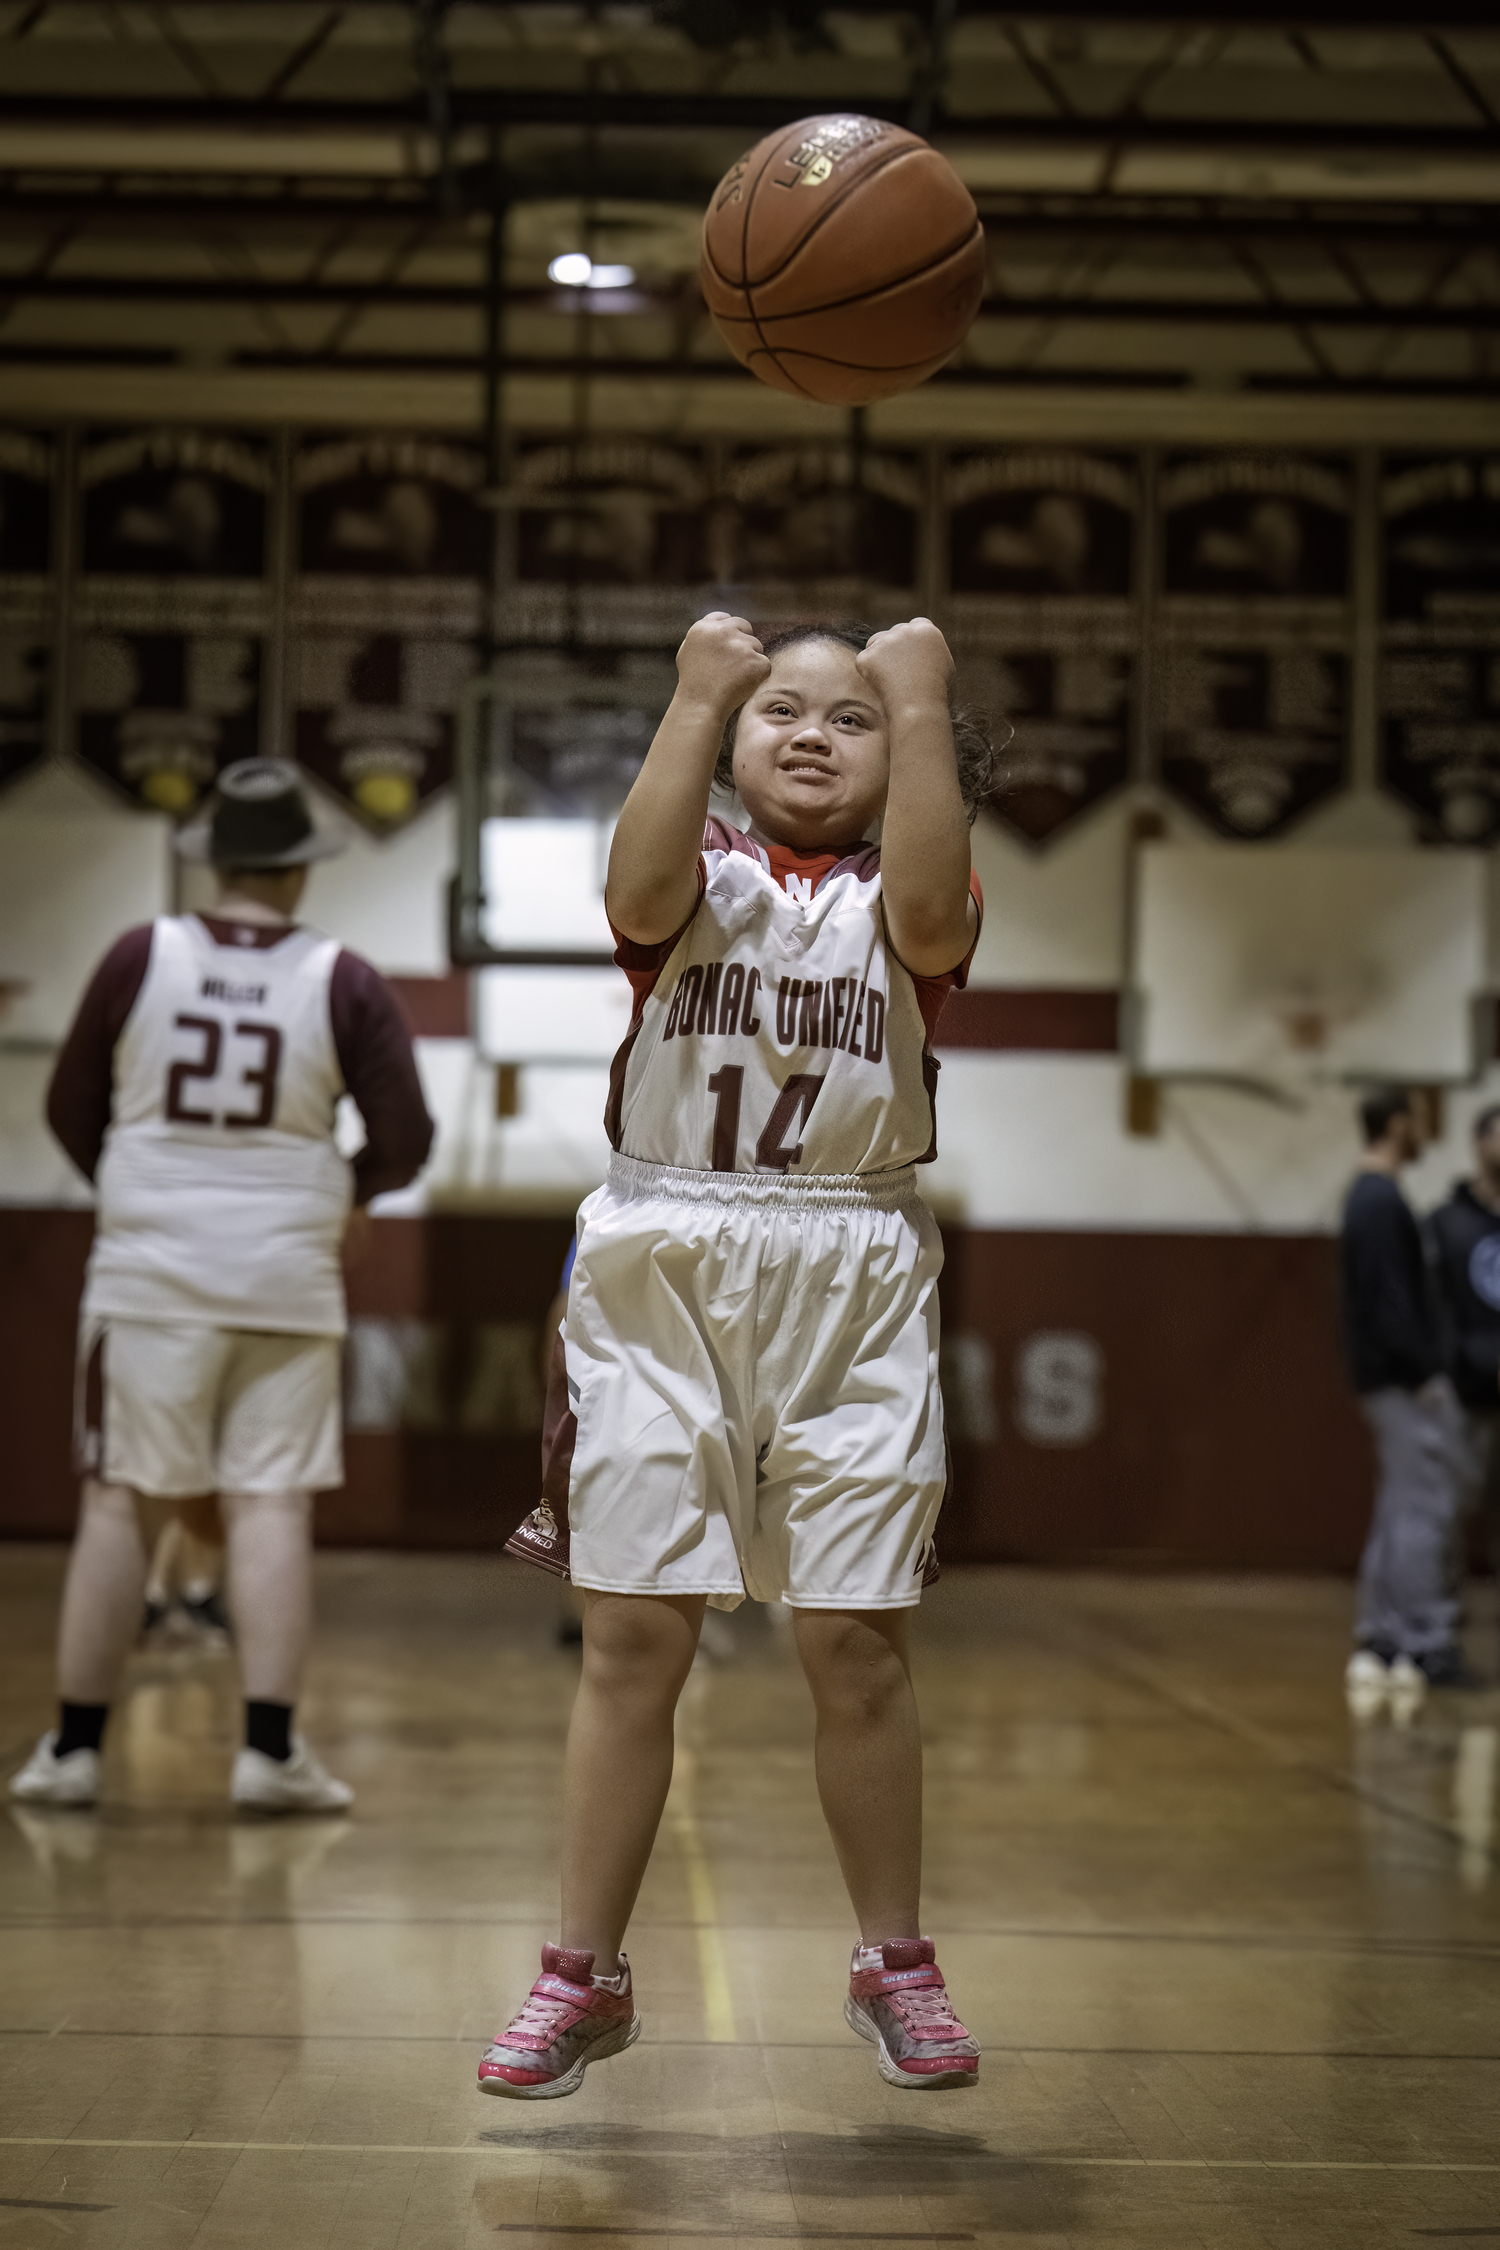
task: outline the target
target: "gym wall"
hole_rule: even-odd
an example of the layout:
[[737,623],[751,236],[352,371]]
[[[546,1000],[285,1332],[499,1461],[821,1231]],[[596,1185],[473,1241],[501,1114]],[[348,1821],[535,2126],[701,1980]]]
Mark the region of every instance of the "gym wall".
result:
[[[977,695],[1017,722],[1006,791],[979,821],[974,846],[988,903],[970,992],[951,1003],[941,1038],[940,1158],[923,1181],[948,1233],[944,1376],[958,1469],[944,1550],[953,1557],[1174,1561],[1285,1568],[1353,1560],[1368,1502],[1362,1433],[1336,1365],[1332,1228],[1355,1156],[1350,1102],[1331,1091],[1299,1114],[1206,1085],[1171,1088],[1156,1132],[1128,1132],[1121,1000],[1132,827],[1144,812],[1170,838],[1207,851],[1238,838],[1273,853],[1317,844],[1434,849],[1489,842],[1500,774],[1482,754],[1495,675],[1493,614],[1482,586],[1442,645],[1411,614],[1391,525],[1441,541],[1490,508],[1492,457],[1203,447],[671,447],[639,440],[595,446],[583,462],[541,439],[517,448],[515,485],[536,504],[503,513],[502,625],[528,640],[590,639],[602,651],[669,647],[694,611],[724,598],[758,617],[856,607],[876,622],[919,606],[939,614]],[[49,1141],[39,1119],[50,1053],[95,958],[114,929],[193,898],[168,852],[171,815],[205,787],[216,764],[258,745],[291,744],[360,826],[346,859],[317,871],[309,911],[400,981],[440,1137],[428,1174],[385,1204],[368,1266],[354,1279],[348,1353],[349,1484],[322,1506],[325,1539],[410,1545],[492,1544],[533,1501],[542,1325],[570,1230],[570,1211],[603,1170],[602,1072],[526,1069],[517,1113],[500,1118],[491,1067],[470,1040],[468,983],[446,965],[446,881],[454,859],[453,808],[447,785],[457,684],[476,659],[485,561],[460,441],[272,432],[234,452],[196,432],[12,432],[6,523],[31,522],[31,545],[0,560],[12,596],[0,674],[0,1358],[9,1428],[18,1435],[0,1531],[56,1537],[68,1529],[71,1329],[86,1247],[88,1192]],[[1445,1130],[1410,1187],[1436,1201],[1463,1163],[1468,1122],[1495,1073],[1446,1102]]]

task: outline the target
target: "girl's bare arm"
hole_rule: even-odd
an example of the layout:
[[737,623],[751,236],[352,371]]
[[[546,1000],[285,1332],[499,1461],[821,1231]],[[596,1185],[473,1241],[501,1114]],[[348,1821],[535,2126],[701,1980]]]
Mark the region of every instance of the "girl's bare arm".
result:
[[881,832],[882,896],[889,940],[902,964],[916,976],[936,976],[955,968],[972,949],[979,918],[969,888],[971,864],[969,825],[959,786],[948,699],[953,663],[942,633],[929,620],[917,618],[874,636],[855,662],[880,695],[889,726],[890,779]]
[[697,900],[697,870],[713,773],[727,721],[767,675],[770,664],[746,620],[716,611],[694,623],[677,653],[678,687],[620,815],[612,843],[606,890],[606,906],[613,927],[637,943],[652,944],[671,936],[692,916]]

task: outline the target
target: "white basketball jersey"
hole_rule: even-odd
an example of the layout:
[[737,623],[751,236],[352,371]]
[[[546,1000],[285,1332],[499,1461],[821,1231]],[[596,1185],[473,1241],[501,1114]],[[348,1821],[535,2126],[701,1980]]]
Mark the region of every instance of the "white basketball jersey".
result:
[[[683,1169],[798,1174],[850,1174],[887,1171],[927,1159],[935,1150],[934,1105],[937,1069],[917,982],[891,955],[885,940],[878,850],[867,846],[815,876],[773,872],[771,855],[737,831],[711,820],[704,840],[705,890],[698,910],[644,997],[637,974],[638,1015],[613,1067],[607,1126],[613,1146],[634,1158]],[[920,982],[933,1015],[959,974]]]
[[196,916],[157,919],[146,974],[115,1049],[112,1118],[97,1176],[98,1222],[84,1301],[88,1312],[133,1319],[320,1334],[343,1333],[345,1311],[339,1251],[352,1191],[350,1170],[333,1145],[334,1115],[343,1084],[331,1025],[330,986],[339,945],[314,931],[296,927],[273,945],[221,944]]

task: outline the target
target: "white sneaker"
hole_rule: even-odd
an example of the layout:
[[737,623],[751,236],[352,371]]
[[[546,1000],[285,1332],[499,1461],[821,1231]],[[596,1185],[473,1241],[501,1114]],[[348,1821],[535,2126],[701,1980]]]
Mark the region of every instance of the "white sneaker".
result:
[[22,1802],[81,1807],[93,1806],[98,1800],[100,1783],[100,1761],[98,1752],[82,1747],[59,1759],[55,1754],[56,1733],[50,1731],[41,1738],[26,1765],[10,1779],[9,1794]]
[[1393,1659],[1388,1672],[1388,1691],[1392,1717],[1398,1727],[1407,1724],[1421,1706],[1427,1694],[1428,1681],[1421,1667],[1410,1656],[1399,1654]]
[[291,1757],[284,1763],[246,1746],[236,1756],[231,1783],[231,1800],[236,1806],[266,1813],[319,1813],[347,1811],[355,1794],[348,1785],[331,1777],[301,1736],[293,1736]]
[[1385,1662],[1370,1648],[1358,1648],[1350,1658],[1344,1674],[1345,1693],[1350,1713],[1356,1720],[1365,1721],[1376,1717],[1384,1705],[1390,1686],[1390,1672]]

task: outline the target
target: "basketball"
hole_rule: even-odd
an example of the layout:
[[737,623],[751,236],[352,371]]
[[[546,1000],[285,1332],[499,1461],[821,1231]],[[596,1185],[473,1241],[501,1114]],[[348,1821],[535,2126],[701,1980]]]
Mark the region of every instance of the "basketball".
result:
[[894,124],[858,115],[837,114],[803,119],[765,138],[734,165],[716,190],[704,221],[700,286],[715,324],[743,365],[773,388],[830,405],[856,405],[888,398],[922,383],[950,357],[967,333],[982,300],[986,244],[974,201],[950,163],[918,136]]

